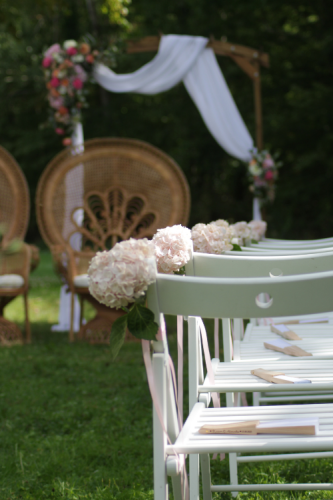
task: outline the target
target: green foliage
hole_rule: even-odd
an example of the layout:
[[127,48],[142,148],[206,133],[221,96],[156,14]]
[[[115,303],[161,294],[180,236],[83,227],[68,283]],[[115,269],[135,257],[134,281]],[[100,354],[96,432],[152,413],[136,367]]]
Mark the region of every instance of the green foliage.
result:
[[112,326],[110,337],[110,342],[111,358],[113,362],[115,360],[124,342],[125,337],[126,333],[127,323],[127,315],[124,315],[115,321]]
[[[264,147],[272,151],[279,151],[284,166],[280,169],[275,203],[265,209],[270,236],[301,238],[324,237],[332,234],[329,222],[333,215],[331,188],[333,181],[333,114],[331,53],[333,49],[330,20],[333,15],[333,3],[326,0],[315,2],[311,0],[242,0],[231,2],[196,0],[137,0],[130,4],[122,0],[89,0],[80,2],[76,0],[2,0],[0,7],[0,92],[2,99],[0,122],[1,144],[14,155],[27,176],[33,201],[38,179],[49,160],[61,150],[60,139],[50,129],[39,129],[47,116],[47,103],[39,56],[46,47],[69,38],[77,39],[90,32],[103,44],[118,36],[136,38],[147,35],[156,35],[160,32],[221,37],[233,42],[263,50],[270,55],[270,68],[261,70],[263,103]],[[224,218],[232,222],[252,219],[252,199],[247,186],[246,166],[228,156],[212,138],[193,103],[182,85],[157,96],[109,93],[95,85],[89,109],[84,111],[85,138],[112,136],[142,139],[160,148],[174,158],[182,168],[190,184],[192,199],[191,224]],[[227,82],[251,134],[255,136],[252,82],[232,61],[219,55],[219,61]],[[119,51],[117,72],[131,72],[152,58],[153,53],[129,55]],[[28,239],[33,240],[38,237],[33,208]]]
[[136,337],[142,339],[150,340],[154,340],[156,336],[158,329],[158,325],[154,321],[154,313],[149,309],[143,305],[135,303],[131,308],[127,316],[127,323],[129,331]]

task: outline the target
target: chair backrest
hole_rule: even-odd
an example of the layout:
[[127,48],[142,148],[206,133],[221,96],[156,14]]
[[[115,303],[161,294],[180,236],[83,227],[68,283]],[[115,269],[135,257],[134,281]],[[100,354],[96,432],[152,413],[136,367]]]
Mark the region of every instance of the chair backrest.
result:
[[[319,248],[309,249],[297,249],[293,248],[287,249],[281,249],[273,248],[271,249],[258,247],[258,245],[254,245],[251,247],[241,247],[242,252],[237,252],[238,255],[246,256],[247,255],[262,255],[260,256],[267,255],[273,256],[284,255],[306,255],[310,253],[313,254],[317,253],[332,252],[333,250],[333,246]],[[227,251],[224,255],[235,255],[236,252],[232,251]]]
[[29,189],[24,174],[15,160],[7,150],[0,146],[0,223],[4,225],[5,231],[3,238],[3,244],[16,238],[23,240],[27,230],[29,220],[30,206]]
[[294,250],[304,250],[321,249],[329,247],[332,247],[332,240],[327,241],[313,242],[300,242],[291,244],[289,243],[268,243],[265,241],[259,242],[255,244],[258,248],[262,249],[266,249],[271,250],[269,249]]
[[[307,314],[327,312],[333,309],[333,271],[328,272],[273,278],[216,278],[181,276],[175,276],[158,274],[156,282],[148,288],[148,305],[154,312],[158,321],[160,313],[173,315],[198,316],[205,318],[243,318],[274,317]],[[268,302],[263,302],[259,299],[263,293],[268,294],[270,298]]]
[[[111,248],[117,241],[132,238],[152,237],[159,228],[179,224],[187,225],[190,206],[190,197],[188,184],[181,170],[173,159],[158,149],[141,141],[129,139],[105,139],[90,140],[84,143],[84,152],[73,155],[70,149],[63,150],[48,164],[39,181],[36,198],[37,218],[42,237],[49,246],[69,244],[76,250],[86,250],[95,251]],[[72,245],[73,237],[79,242],[79,248]]]
[[193,252],[192,260],[186,267],[186,275],[213,277],[274,277],[311,273],[315,273],[333,270],[333,252],[328,252],[309,254],[273,256],[256,254],[243,256],[243,252],[233,252],[233,255],[212,255]]

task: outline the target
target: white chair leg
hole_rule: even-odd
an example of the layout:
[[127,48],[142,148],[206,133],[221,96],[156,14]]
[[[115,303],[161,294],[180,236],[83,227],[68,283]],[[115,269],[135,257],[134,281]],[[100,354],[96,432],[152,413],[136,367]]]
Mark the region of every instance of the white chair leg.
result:
[[260,402],[259,401],[260,396],[260,392],[254,392],[253,395],[253,406],[259,406]]
[[184,494],[182,491],[181,475],[179,474],[178,476],[172,477],[172,488],[174,499],[175,500],[184,500]]
[[209,454],[202,454],[204,455],[200,455],[200,464],[202,476],[202,484],[203,496],[203,500],[212,500],[211,489],[211,484],[210,463],[210,458]]
[[192,453],[189,457],[189,476],[190,496],[190,500],[199,500],[199,455],[193,454]]
[[[235,453],[230,453],[229,456],[229,462],[230,480],[230,484],[233,485],[237,486],[238,484],[238,478],[237,459],[237,454]],[[233,493],[232,491],[232,496],[235,497],[238,495],[238,491],[234,491]]]
[[234,405],[234,393],[226,393],[226,406],[229,407],[233,407]]
[[223,340],[223,346],[224,358],[224,362],[227,362],[232,361],[232,343],[231,330],[230,319],[226,318],[222,318]]
[[[168,487],[166,469],[166,455],[165,448],[167,443],[166,440],[166,436],[161,426],[161,423],[154,406],[153,409],[153,439],[154,467],[154,500],[168,500]],[[157,402],[161,410],[165,426],[166,422],[166,371],[164,361],[164,354],[159,354],[155,353],[153,356],[153,369],[154,379],[158,401]]]

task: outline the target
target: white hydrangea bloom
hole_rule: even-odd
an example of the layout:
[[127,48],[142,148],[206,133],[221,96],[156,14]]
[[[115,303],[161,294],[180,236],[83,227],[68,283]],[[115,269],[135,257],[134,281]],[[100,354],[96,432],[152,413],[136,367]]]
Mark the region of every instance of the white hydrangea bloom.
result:
[[247,222],[241,221],[243,222],[238,222],[232,225],[231,227],[233,231],[234,235],[234,237],[238,239],[240,245],[244,245],[246,241],[250,238],[251,232],[250,228],[248,226]]
[[119,308],[125,306],[143,296],[149,285],[156,280],[155,248],[153,243],[145,239],[137,240],[131,239],[116,244],[110,251],[98,252],[91,262],[88,270],[89,280],[89,291],[99,302],[113,308]]
[[172,274],[176,272],[190,260],[191,256],[192,248],[191,231],[187,228],[180,225],[175,225],[173,226],[157,230],[157,232],[154,236],[152,241],[155,245],[155,252],[158,272],[168,274]]
[[248,223],[251,233],[250,237],[255,240],[258,241],[262,240],[262,239],[265,235],[267,228],[267,224],[265,221],[259,220],[253,220]]
[[213,223],[207,224],[198,223],[192,229],[192,236],[194,251],[201,253],[217,254],[221,254],[228,250],[232,250],[233,247],[231,243],[231,233],[230,228],[223,225]]

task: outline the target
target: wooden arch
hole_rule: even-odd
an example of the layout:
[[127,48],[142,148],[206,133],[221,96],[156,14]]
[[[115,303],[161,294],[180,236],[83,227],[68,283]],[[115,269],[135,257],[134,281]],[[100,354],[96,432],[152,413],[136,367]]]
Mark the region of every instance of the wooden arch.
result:
[[[207,44],[207,48],[212,48],[215,54],[228,57],[234,60],[237,65],[253,80],[254,90],[255,118],[256,124],[256,145],[259,150],[263,148],[263,130],[262,115],[261,92],[260,66],[269,67],[269,55],[260,51],[249,47],[233,44],[225,41],[221,41],[211,38]],[[127,46],[127,53],[137,53],[142,52],[157,51],[160,43],[160,36],[148,36],[136,41],[128,41]]]

